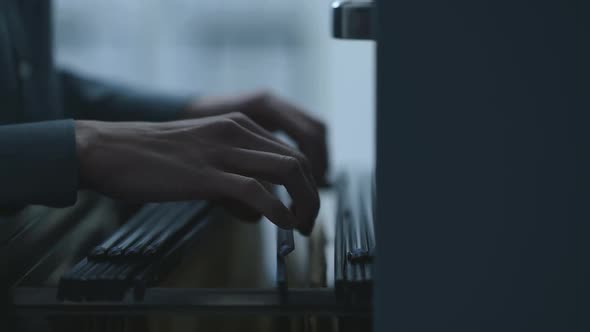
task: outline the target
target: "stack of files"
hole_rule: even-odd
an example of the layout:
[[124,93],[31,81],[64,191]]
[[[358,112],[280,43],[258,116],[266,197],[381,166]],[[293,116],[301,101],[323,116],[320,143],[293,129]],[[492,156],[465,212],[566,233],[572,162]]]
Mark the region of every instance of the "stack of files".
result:
[[171,203],[147,204],[141,209],[125,224],[112,235],[92,250],[89,255],[64,274],[60,279],[58,296],[61,300],[78,301],[120,301],[128,291],[132,290],[136,299],[142,299],[146,288],[155,284],[174,267],[181,257],[184,249],[191,243],[206,225],[210,205],[205,202],[169,202]]
[[336,294],[341,300],[353,303],[365,303],[370,301],[372,293],[374,268],[373,260],[375,255],[374,210],[374,180],[369,173],[350,175],[344,175],[337,181],[338,203],[336,222],[334,272]]

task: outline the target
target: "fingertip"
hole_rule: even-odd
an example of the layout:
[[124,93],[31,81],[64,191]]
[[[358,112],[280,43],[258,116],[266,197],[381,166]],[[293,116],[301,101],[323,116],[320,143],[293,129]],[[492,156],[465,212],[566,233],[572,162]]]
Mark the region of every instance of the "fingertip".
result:
[[292,203],[290,207],[291,212],[298,222],[295,226],[303,235],[309,235],[311,232],[315,223],[315,219],[316,219],[319,213],[320,205],[319,198],[318,194],[318,199],[313,209],[310,215],[308,210],[305,216],[298,216],[296,212],[296,206]]
[[299,227],[302,223],[304,221],[300,220],[300,216],[298,216],[296,207],[294,203],[291,203],[289,210],[293,217],[295,221],[294,227]]
[[280,220],[270,220],[281,229],[290,230],[297,228],[300,224],[299,220],[289,211],[287,211],[287,214]]
[[310,218],[304,221],[305,222],[300,222],[296,227],[299,232],[303,235],[305,236],[309,236],[312,232],[315,225],[315,216],[314,218]]
[[299,233],[306,237],[310,236],[313,230],[313,223],[311,226],[300,228],[298,228]]
[[329,188],[333,186],[333,184],[324,176],[320,177],[322,178],[316,179],[316,182],[318,186],[318,188]]

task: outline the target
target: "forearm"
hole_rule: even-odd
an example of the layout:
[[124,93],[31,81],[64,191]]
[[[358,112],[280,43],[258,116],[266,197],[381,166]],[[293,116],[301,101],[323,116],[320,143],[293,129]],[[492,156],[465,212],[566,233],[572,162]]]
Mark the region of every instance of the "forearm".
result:
[[75,119],[109,121],[142,121],[159,122],[177,120],[193,98],[168,95],[138,90],[122,85],[111,84],[79,76],[63,70],[60,74],[64,108],[68,116]]
[[0,207],[13,208],[31,204],[39,204],[57,207],[69,206],[75,202],[78,185],[78,165],[75,138],[74,124],[72,120],[60,120],[25,124],[0,126],[0,157],[2,161],[0,165]]

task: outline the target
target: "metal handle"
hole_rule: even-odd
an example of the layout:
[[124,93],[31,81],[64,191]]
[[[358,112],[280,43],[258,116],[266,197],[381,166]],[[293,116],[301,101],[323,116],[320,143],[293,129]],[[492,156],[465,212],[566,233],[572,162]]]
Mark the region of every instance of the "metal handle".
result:
[[341,39],[349,39],[374,40],[373,25],[374,2],[359,2],[345,1],[343,2],[337,1],[332,3],[333,13],[333,37]]

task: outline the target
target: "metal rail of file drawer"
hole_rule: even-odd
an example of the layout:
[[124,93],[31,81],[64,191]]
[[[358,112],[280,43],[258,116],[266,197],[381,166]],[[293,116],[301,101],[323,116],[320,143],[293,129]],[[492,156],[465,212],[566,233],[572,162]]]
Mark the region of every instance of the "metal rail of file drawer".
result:
[[219,314],[242,314],[277,315],[281,316],[305,314],[339,316],[366,316],[371,314],[371,305],[350,305],[337,300],[333,289],[289,289],[288,297],[282,297],[275,288],[265,289],[225,289],[181,288],[151,288],[146,290],[143,300],[138,302],[130,292],[122,301],[87,302],[61,301],[57,299],[57,288],[40,288],[25,287],[14,289],[12,293],[13,308],[16,314],[39,314],[43,315],[62,314],[123,315],[154,313]]

